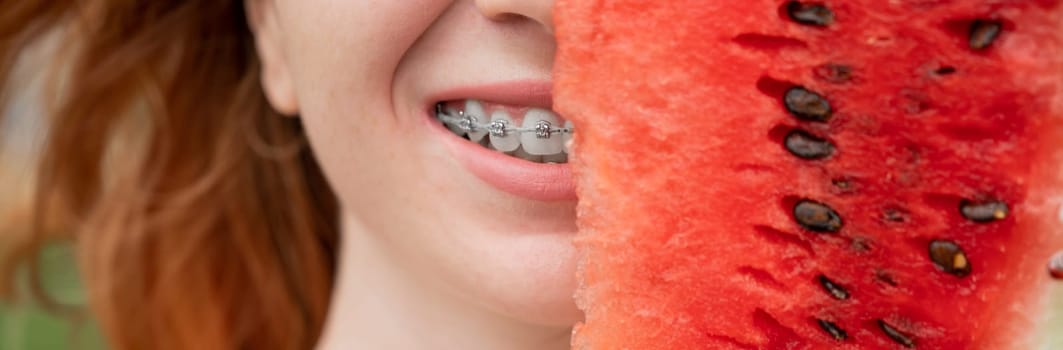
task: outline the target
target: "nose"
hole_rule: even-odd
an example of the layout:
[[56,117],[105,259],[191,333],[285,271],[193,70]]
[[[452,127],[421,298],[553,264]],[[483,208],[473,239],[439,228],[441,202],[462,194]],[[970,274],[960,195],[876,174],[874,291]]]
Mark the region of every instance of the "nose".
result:
[[503,21],[515,17],[527,19],[538,23],[544,27],[546,31],[552,34],[553,30],[552,10],[554,2],[553,0],[475,0],[476,5],[485,16],[493,20]]

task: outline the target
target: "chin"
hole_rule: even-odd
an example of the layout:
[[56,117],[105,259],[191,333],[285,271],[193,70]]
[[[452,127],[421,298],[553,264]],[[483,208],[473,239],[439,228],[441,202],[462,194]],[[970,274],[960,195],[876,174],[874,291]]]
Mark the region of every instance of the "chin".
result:
[[453,239],[460,242],[457,250],[463,256],[459,266],[466,266],[460,291],[486,308],[515,320],[543,326],[571,327],[583,318],[575,303],[577,256],[572,242],[576,232],[576,191],[568,160],[568,144],[575,127],[553,111],[550,81],[515,80],[446,87],[425,96],[419,103],[424,134],[450,164],[438,176],[448,178],[452,192],[437,199],[449,203],[445,210],[465,213],[456,217],[443,217],[439,225],[455,225]]
[[504,237],[510,242],[492,250],[490,260],[496,262],[490,266],[486,266],[488,277],[479,280],[473,285],[475,296],[488,308],[509,318],[532,324],[553,327],[570,327],[582,320],[583,314],[577,307],[573,297],[577,284],[576,275],[577,257],[569,235],[530,234],[530,235]]

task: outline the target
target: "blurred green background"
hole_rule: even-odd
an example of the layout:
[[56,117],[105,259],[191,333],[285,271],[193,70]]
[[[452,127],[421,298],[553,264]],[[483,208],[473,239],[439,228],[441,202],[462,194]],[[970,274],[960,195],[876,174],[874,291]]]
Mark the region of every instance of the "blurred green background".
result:
[[39,350],[66,349],[101,350],[105,348],[98,330],[93,324],[84,309],[86,299],[79,282],[70,247],[66,245],[52,245],[43,250],[40,257],[42,284],[54,301],[62,305],[71,306],[74,312],[66,314],[51,314],[37,303],[31,303],[26,282],[27,270],[20,271],[20,299],[14,304],[0,303],[0,350]]
[[[0,106],[0,159],[0,248],[4,247],[3,235],[27,226],[27,210],[36,178],[34,168],[45,128],[43,104],[39,97],[46,76],[43,69],[53,53],[47,44],[27,50],[12,69],[6,103]],[[103,349],[101,338],[85,312],[60,315],[49,314],[37,304],[31,303],[26,282],[27,271],[22,270],[20,276],[21,287],[18,300],[13,304],[0,300],[0,350]],[[60,243],[46,248],[40,254],[42,283],[52,299],[61,304],[77,308],[85,305],[85,296],[80,287],[70,246]]]

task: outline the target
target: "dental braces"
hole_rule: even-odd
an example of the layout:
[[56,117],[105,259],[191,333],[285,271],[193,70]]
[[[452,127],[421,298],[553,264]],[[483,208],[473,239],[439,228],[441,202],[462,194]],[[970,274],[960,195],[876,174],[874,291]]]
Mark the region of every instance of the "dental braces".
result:
[[497,137],[505,137],[512,133],[535,133],[536,137],[540,139],[546,139],[550,138],[555,134],[570,134],[574,132],[574,128],[566,127],[554,127],[549,121],[543,120],[538,121],[535,126],[529,127],[519,127],[511,126],[509,121],[505,120],[495,120],[488,123],[480,123],[476,117],[465,113],[464,111],[458,110],[456,115],[443,111],[441,107],[437,106],[436,111],[437,116],[443,123],[451,126],[455,126],[464,131],[471,132],[486,131],[491,135]]

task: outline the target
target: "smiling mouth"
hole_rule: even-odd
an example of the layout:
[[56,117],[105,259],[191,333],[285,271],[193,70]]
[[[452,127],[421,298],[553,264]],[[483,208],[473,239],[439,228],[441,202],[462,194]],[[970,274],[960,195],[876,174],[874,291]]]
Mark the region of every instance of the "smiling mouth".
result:
[[439,102],[435,107],[435,117],[455,135],[483,147],[517,158],[537,163],[545,163],[560,164],[568,162],[568,142],[572,136],[573,128],[571,122],[566,121],[552,111],[540,108],[520,107],[489,103],[471,99]]

